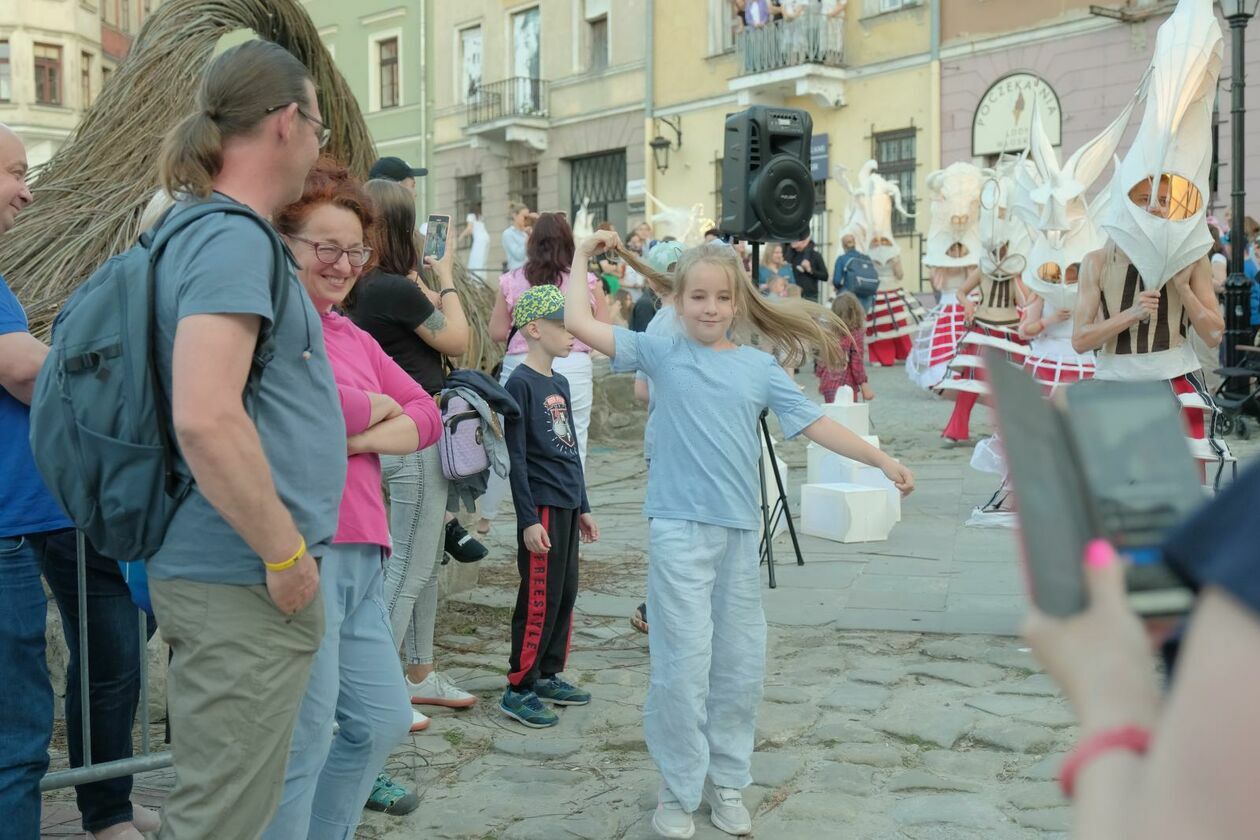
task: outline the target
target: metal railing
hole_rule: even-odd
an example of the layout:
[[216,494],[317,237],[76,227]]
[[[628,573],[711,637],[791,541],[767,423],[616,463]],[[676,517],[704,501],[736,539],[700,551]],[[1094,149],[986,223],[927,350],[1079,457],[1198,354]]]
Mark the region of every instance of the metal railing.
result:
[[548,116],[549,104],[549,82],[540,79],[524,77],[513,77],[500,81],[481,85],[467,102],[467,124],[471,126],[495,121],[508,117],[521,117],[544,118]]
[[48,772],[41,781],[40,790],[45,791],[90,783],[167,768],[172,765],[173,755],[169,750],[153,751],[150,733],[148,670],[148,634],[146,614],[137,608],[138,629],[137,640],[140,650],[140,695],[138,705],[141,751],[130,758],[94,763],[91,748],[91,696],[89,674],[89,644],[85,538],[81,530],[76,535],[78,614],[78,638],[82,766]]
[[794,19],[774,21],[760,27],[748,27],[736,34],[735,45],[739,75],[743,76],[809,64],[839,67],[843,65],[843,16],[830,17],[819,11],[812,10]]

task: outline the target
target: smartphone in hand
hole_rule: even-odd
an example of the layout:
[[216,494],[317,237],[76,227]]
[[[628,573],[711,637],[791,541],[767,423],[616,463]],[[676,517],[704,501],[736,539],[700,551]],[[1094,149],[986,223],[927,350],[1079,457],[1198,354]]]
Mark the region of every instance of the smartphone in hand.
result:
[[435,261],[440,261],[445,257],[448,233],[451,220],[450,215],[429,214],[426,230],[423,257],[432,257]]

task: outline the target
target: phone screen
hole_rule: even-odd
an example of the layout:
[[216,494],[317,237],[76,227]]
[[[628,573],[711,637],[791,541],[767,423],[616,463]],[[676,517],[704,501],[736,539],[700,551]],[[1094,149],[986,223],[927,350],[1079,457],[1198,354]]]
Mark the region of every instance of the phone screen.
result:
[[425,239],[424,257],[431,257],[439,261],[443,259],[445,255],[446,242],[450,223],[450,216],[446,215],[431,214],[428,218]]

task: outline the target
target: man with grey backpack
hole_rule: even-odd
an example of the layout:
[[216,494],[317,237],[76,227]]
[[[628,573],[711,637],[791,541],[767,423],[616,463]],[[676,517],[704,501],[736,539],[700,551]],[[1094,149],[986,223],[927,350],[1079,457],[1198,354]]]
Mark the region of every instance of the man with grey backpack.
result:
[[228,50],[209,64],[192,111],[167,134],[159,157],[160,183],[178,202],[134,248],[110,260],[71,297],[54,326],[52,351],[36,385],[32,442],[42,475],[75,524],[107,556],[145,559],[154,609],[172,653],[168,699],[176,784],[164,808],[161,839],[257,838],[278,806],[292,731],[324,628],[317,559],[333,537],[346,468],[344,423],[318,316],[294,273],[291,256],[269,223],[272,214],[301,196],[305,179],[329,136],[306,66],[276,43],[254,40]]

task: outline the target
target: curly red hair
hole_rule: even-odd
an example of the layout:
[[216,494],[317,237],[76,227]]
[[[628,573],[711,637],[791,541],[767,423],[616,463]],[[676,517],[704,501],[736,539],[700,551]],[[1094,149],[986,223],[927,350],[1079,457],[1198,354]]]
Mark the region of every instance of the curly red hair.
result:
[[366,234],[374,224],[376,216],[372,201],[359,181],[352,176],[344,166],[333,158],[325,156],[320,158],[307,176],[301,198],[284,208],[276,215],[275,226],[282,234],[296,235],[304,226],[309,215],[316,207],[326,204],[331,204],[354,213],[362,225]]

